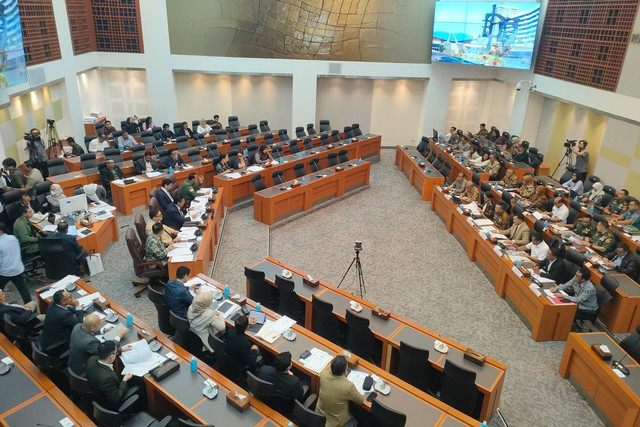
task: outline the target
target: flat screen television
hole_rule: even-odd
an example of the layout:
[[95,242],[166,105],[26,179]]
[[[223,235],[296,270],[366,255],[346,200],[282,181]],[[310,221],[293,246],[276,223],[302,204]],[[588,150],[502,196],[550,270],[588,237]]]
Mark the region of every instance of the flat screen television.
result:
[[432,51],[432,62],[445,62],[503,68],[530,69],[531,65],[540,13],[540,4],[536,2],[466,1],[437,1],[435,5]]
[[4,89],[27,81],[26,65],[23,44],[20,18],[17,0],[0,0],[0,89]]

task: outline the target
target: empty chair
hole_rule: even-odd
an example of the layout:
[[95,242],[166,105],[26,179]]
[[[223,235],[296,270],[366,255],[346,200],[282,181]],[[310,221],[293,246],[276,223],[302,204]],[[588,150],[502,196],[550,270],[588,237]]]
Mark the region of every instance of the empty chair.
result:
[[196,133],[198,134],[194,134],[194,145],[197,146],[201,146],[206,144],[205,135],[201,133]]
[[178,149],[187,149],[191,147],[191,146],[188,141],[187,137],[183,136],[176,138],[177,148]]
[[306,134],[304,130],[304,127],[300,126],[295,128],[296,135],[298,138],[306,136]]
[[436,150],[433,150],[429,155],[428,159],[427,159],[430,163],[434,164],[433,163],[436,157]]
[[576,210],[576,209],[570,206],[569,209],[569,214],[566,222],[568,223],[566,224],[573,224],[576,220],[580,212],[580,210]]
[[310,137],[306,137],[304,138],[303,139],[303,146],[305,150],[310,150],[314,148]]
[[104,407],[97,402],[93,401],[93,417],[99,426],[144,426],[165,427],[173,420],[169,415],[160,421],[156,420],[153,416],[148,413],[143,411],[130,415],[131,410],[139,399],[139,395],[131,395],[115,412]]
[[312,331],[317,334],[330,341],[336,343],[338,340],[339,325],[340,325],[339,319],[333,314],[333,304],[320,300],[314,295],[312,295]]
[[157,312],[158,326],[161,332],[170,336],[175,335],[175,328],[171,325],[170,320],[169,307],[165,302],[163,293],[157,290],[151,285],[148,289],[148,298],[153,304]]
[[248,146],[252,144],[256,144],[255,137],[250,135],[245,140],[246,145]]
[[321,170],[321,165],[320,167],[319,159],[315,158],[311,160],[309,166],[310,166],[310,170],[313,174],[313,172],[317,172]]
[[272,147],[272,155],[273,159],[278,159],[282,157],[282,146],[278,144],[274,144]]
[[402,341],[400,343],[398,368],[397,377],[422,390],[429,393],[433,374],[433,369],[429,360],[429,350],[415,347]]
[[263,120],[259,122],[260,130],[260,132],[269,132],[270,130],[270,128],[267,120]]
[[450,168],[444,165],[439,169],[439,171],[443,176],[444,177],[447,184],[450,183],[449,175],[450,173]]
[[174,122],[173,125],[173,131],[176,136],[179,132],[177,131],[182,128],[182,122]]
[[141,136],[141,142],[146,145],[148,146],[152,146],[152,145],[156,140],[153,134],[153,132],[149,131],[145,131]]
[[619,286],[619,284],[615,277],[610,275],[609,273],[604,273],[600,284],[613,296],[615,296],[616,290]]
[[351,127],[352,127],[352,131],[354,136],[361,136],[362,134],[362,132],[358,123],[354,123]]
[[106,148],[104,151],[104,155],[106,160],[112,160],[116,163],[119,163],[123,161],[123,159],[120,151],[119,148]]
[[239,128],[240,126],[239,120],[237,116],[229,116],[228,119],[228,126],[230,127]]
[[57,159],[52,159],[47,161],[48,170],[50,176],[54,176],[63,174],[69,172],[67,168],[64,163],[64,160],[60,158],[55,158]]
[[338,154],[334,152],[332,152],[327,155],[327,158],[329,166],[334,166],[338,164]]
[[259,132],[259,131],[256,124],[252,124],[248,125],[248,130],[250,135],[258,134]]
[[304,163],[303,163],[300,162],[295,164],[293,169],[295,174],[296,178],[299,178],[307,174]]
[[371,361],[373,353],[374,339],[373,335],[369,327],[369,320],[353,313],[349,310],[346,310],[347,335],[346,348],[365,360]]
[[351,159],[349,159],[348,150],[346,149],[342,149],[338,151],[339,162],[342,163],[347,162]]
[[332,142],[339,142],[341,139],[340,135],[338,130],[332,130],[331,133],[331,138]]
[[161,140],[163,139],[161,135],[162,131],[162,128],[158,126],[152,128],[152,132],[156,140]]
[[[142,152],[143,154],[146,150],[146,148],[145,146],[141,144],[137,144],[132,147],[132,152],[134,153],[138,153]],[[187,147],[189,147],[190,146],[187,141]],[[186,142],[186,137],[182,137],[185,138],[184,142],[185,141]]]
[[293,281],[276,274],[275,282],[278,292],[278,308],[277,312],[299,322],[302,321],[302,327],[304,323],[301,314],[302,304],[294,289],[295,285]]
[[435,162],[431,162],[434,168],[438,170],[442,167],[443,164],[441,159],[439,157]]
[[158,140],[152,145],[154,152],[159,155],[163,153],[168,151],[164,146],[164,141],[160,140]]
[[236,150],[240,153],[243,151],[242,146],[240,139],[232,139],[230,142],[230,150]]
[[285,141],[290,139],[288,135],[288,133],[287,129],[279,129],[278,134],[279,141]]
[[252,175],[252,183],[256,192],[259,191],[263,190],[267,188],[264,182],[260,173],[259,173]]
[[502,194],[502,200],[506,202],[509,205],[514,196],[513,195],[513,194],[507,191],[503,191]]
[[224,141],[228,139],[228,137],[226,129],[215,129],[214,132],[215,138],[215,142],[219,142]]
[[81,169],[83,170],[92,168],[96,168],[98,165],[98,163],[96,159],[96,154],[94,153],[85,153],[80,156],[81,162]]
[[381,403],[376,399],[371,400],[371,408],[369,420],[372,427],[404,427],[406,423],[406,415],[402,413],[389,408]]
[[265,281],[265,273],[261,271],[255,270],[244,266],[244,274],[246,278],[249,292],[248,296],[253,300],[261,303],[262,306],[269,308],[273,307],[272,303],[274,299],[275,293],[274,287]]
[[285,182],[283,170],[274,170],[272,173],[272,178],[274,185],[278,185],[283,183]]
[[240,136],[239,128],[237,127],[227,127],[226,129],[230,138],[240,138],[241,134]]
[[289,141],[289,148],[291,153],[293,154],[297,153],[301,151],[298,145],[298,141],[294,139]]
[[343,134],[344,132],[344,138],[347,139],[352,138],[353,136],[352,127],[350,126],[345,126],[344,129]]
[[475,383],[476,373],[465,369],[446,359],[443,374],[443,381],[440,396],[441,401],[470,416],[474,416],[478,405],[479,392]]
[[319,128],[320,132],[330,131],[331,130],[330,121],[328,120],[320,120],[319,123]]
[[326,423],[326,419],[324,416],[317,413],[313,410],[301,403],[297,400],[295,400],[294,403],[293,415],[297,422],[300,427],[325,427]]
[[321,145],[325,146],[330,144],[330,140],[328,136],[328,135],[323,133],[323,134],[320,135],[320,139]]
[[272,133],[268,132],[270,133],[266,133],[264,137],[264,144],[267,145],[273,145],[275,142],[274,138]]
[[[475,173],[473,173],[472,176],[472,183],[473,181],[474,185],[479,186],[480,184],[480,178],[479,174]],[[447,163],[449,162],[445,162],[445,164]],[[450,168],[450,163],[449,166]]]
[[192,120],[192,127],[190,127],[194,130],[196,130],[199,125],[200,125],[200,121],[198,120]]
[[200,154],[200,149],[198,148],[191,148],[187,150],[188,160],[189,163],[200,161],[202,160],[202,156]]

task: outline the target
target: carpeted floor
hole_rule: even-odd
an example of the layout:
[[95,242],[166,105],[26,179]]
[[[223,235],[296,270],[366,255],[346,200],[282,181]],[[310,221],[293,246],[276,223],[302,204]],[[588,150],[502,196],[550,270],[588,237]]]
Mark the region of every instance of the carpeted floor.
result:
[[[228,212],[213,278],[244,292],[243,267],[257,262],[270,255],[337,286],[354,256],[354,241],[363,241],[361,257],[366,289],[365,298],[498,360],[508,366],[500,404],[500,408],[511,426],[537,425],[552,426],[599,426],[603,424],[576,391],[557,372],[565,342],[533,342],[528,329],[506,303],[494,293],[493,286],[477,266],[469,261],[462,246],[445,229],[442,221],[420,197],[393,163],[394,150],[383,149],[380,163],[372,165],[370,187],[283,225],[270,228],[253,220],[252,207]],[[133,298],[130,280],[134,277],[123,234],[134,218],[120,215],[121,239],[103,253],[105,272],[91,279],[93,286],[138,316],[155,325],[155,310],[145,295],[140,299]],[[358,292],[353,269],[342,285],[354,293]],[[490,425],[500,425],[495,416]],[[147,212],[139,207],[136,212]]]

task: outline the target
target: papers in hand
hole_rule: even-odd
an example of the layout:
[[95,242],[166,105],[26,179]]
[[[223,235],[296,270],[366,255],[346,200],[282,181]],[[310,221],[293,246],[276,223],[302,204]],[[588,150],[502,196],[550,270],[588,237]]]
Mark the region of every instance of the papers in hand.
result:
[[123,324],[119,323],[116,323],[113,328],[109,329],[103,336],[105,340],[114,340],[118,335],[118,333],[126,328]]
[[311,355],[304,359],[300,361],[306,368],[314,372],[319,373],[323,370],[332,359],[331,355],[315,347],[310,350]]
[[125,366],[122,371],[122,375],[130,373],[136,376],[144,376],[151,370],[158,366],[166,360],[166,358],[157,353],[152,352],[146,340],[143,339],[131,344],[132,348],[130,350],[122,352],[121,358]]

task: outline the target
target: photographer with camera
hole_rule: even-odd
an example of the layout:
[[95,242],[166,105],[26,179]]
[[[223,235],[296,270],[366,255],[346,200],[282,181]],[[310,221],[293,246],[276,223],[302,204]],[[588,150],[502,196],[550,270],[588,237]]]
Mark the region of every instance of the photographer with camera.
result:
[[[40,171],[45,179],[48,175],[48,171],[47,162],[48,158],[45,149],[45,145],[41,137],[41,132],[36,128],[32,128],[30,133],[26,133],[24,138],[27,142],[27,148],[29,151],[29,160],[31,160],[36,168],[40,170]],[[49,123],[50,127],[51,123]]]
[[577,150],[575,146],[575,141],[573,141],[572,148],[572,152],[577,156],[575,164],[577,174],[579,179],[584,183],[586,179],[588,171],[589,157],[589,153],[586,149],[588,142],[585,140],[578,141]]

